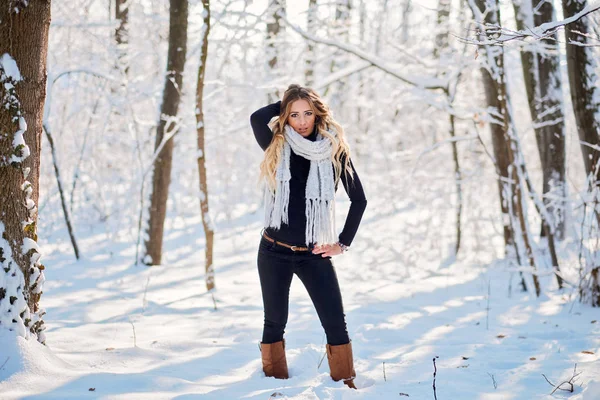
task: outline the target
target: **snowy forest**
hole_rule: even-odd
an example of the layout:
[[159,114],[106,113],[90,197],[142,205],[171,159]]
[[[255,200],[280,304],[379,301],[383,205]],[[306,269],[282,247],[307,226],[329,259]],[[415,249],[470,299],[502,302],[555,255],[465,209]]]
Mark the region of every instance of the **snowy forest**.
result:
[[[0,399],[404,399],[465,400],[600,399],[600,0],[0,0]],[[253,133],[249,117],[257,110],[279,100],[290,83],[312,88],[320,95],[344,130],[355,170],[360,176],[368,203],[352,246],[333,258],[354,355],[356,391],[331,378],[323,326],[301,281],[292,280],[285,340],[289,379],[264,376],[260,347],[264,316],[256,256],[263,228],[264,199],[258,175],[264,155]],[[341,186],[336,195],[335,219],[340,230],[352,203]]]

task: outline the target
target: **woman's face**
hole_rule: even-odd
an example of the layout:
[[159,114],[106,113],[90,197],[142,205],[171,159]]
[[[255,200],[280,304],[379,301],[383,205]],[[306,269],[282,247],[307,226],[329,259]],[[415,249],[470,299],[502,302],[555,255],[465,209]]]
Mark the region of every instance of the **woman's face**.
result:
[[291,106],[291,111],[289,115],[287,123],[297,132],[304,137],[308,137],[313,131],[315,123],[315,116],[308,102],[302,98],[293,102]]

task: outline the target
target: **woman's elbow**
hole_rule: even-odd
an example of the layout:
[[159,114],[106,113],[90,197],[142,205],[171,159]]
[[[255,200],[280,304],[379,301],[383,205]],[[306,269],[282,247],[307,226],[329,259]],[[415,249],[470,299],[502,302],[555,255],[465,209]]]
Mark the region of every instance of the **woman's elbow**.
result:
[[260,117],[259,119],[258,111],[256,111],[252,113],[250,117],[250,123],[252,127],[256,126],[259,122]]
[[363,212],[366,208],[367,204],[367,199],[364,197],[360,199],[356,199],[351,201],[352,205],[363,210]]

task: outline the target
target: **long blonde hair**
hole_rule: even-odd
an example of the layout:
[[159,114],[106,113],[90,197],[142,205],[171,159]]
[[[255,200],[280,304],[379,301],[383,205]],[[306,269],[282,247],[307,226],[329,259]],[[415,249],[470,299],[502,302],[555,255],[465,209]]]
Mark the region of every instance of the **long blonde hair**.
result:
[[[317,132],[331,141],[333,146],[332,157],[336,186],[341,176],[342,171],[346,171],[346,176],[353,177],[350,162],[350,150],[342,126],[333,119],[330,109],[313,89],[300,86],[292,83],[285,92],[281,104],[281,111],[272,128],[273,136],[271,143],[266,150],[260,166],[260,180],[265,179],[273,191],[276,186],[276,172],[285,142],[284,129],[290,114],[293,102],[302,99],[307,101],[315,115],[315,124]],[[337,138],[327,131],[331,129],[337,132]],[[344,157],[344,165],[341,164]]]

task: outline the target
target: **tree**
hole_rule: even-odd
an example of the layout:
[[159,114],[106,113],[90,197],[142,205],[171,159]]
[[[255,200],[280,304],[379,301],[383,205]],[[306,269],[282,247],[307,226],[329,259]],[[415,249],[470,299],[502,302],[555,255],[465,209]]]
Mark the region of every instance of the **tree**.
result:
[[[595,62],[588,37],[590,30],[588,17],[583,17],[565,26],[567,62],[571,98],[586,172],[592,186],[598,186],[600,181],[600,90],[598,86],[598,78],[595,72]],[[563,10],[565,18],[569,18],[582,11],[586,6],[587,0],[563,0]]]
[[[479,48],[484,54],[484,61],[481,71],[487,103],[489,109],[490,125],[495,162],[498,175],[498,183],[506,249],[514,248],[519,265],[523,265],[526,259],[529,266],[535,268],[535,260],[533,256],[532,243],[526,219],[525,184],[524,161],[520,152],[520,147],[513,123],[504,65],[504,47],[489,45],[489,38],[493,38],[496,31],[500,24],[500,16],[498,0],[469,0],[470,7],[475,17],[476,22],[482,26],[480,34],[481,42],[486,43]],[[536,294],[540,296],[541,290],[538,278],[534,273],[533,278]],[[521,281],[524,290],[526,289],[525,280]]]
[[[560,73],[560,57],[556,32],[544,36],[521,51],[521,57],[523,73],[530,113],[534,128],[543,174],[543,190],[544,202],[549,214],[554,217],[552,222],[560,239],[564,236],[564,209],[563,200],[566,196],[565,171],[565,126],[564,109],[562,99],[562,81]],[[513,2],[518,29],[523,30],[546,23],[555,21],[555,15],[552,2],[542,1],[536,8],[535,13],[531,0],[521,0]]]
[[[285,0],[269,0],[269,10],[271,19],[267,24],[267,44],[268,64],[273,77],[277,77],[278,60],[278,56],[277,41],[281,34],[283,34],[283,27],[280,22],[281,16],[286,14]],[[276,101],[280,98],[278,90],[269,91],[268,100],[271,103]]]
[[[438,0],[436,33],[433,52],[433,56],[438,59],[441,65],[446,65],[448,61],[451,51],[449,38],[450,32],[450,18],[451,4],[450,0]],[[454,177],[456,189],[456,241],[454,250],[456,256],[460,249],[462,233],[461,225],[462,213],[462,174],[460,166],[458,148],[456,141],[456,123],[454,113],[448,113],[448,118],[449,134],[453,140],[451,143],[454,167]],[[461,72],[459,72],[454,80],[453,84],[449,84],[447,89],[444,89],[448,105],[453,107]]]
[[[598,207],[600,195],[600,94],[595,62],[587,35],[590,30],[588,16],[577,20],[565,27],[567,60],[571,97],[588,183],[588,187],[592,203],[591,210],[597,223],[595,231],[591,226],[589,232],[589,237],[597,236],[600,228],[600,211]],[[597,261],[597,257],[586,257],[588,262],[581,272],[580,294],[582,300],[594,306],[600,306],[600,266]],[[584,10],[586,6],[586,0],[563,0],[563,11],[566,19]],[[584,211],[584,222],[586,216]]]
[[[596,66],[591,46],[593,44],[588,37],[590,30],[588,17],[583,17],[565,26],[567,63],[571,97],[588,184],[592,204],[591,209],[596,221],[596,230],[591,225],[588,234],[588,238],[597,237],[600,229],[600,211],[598,206],[600,201],[600,92]],[[588,261],[581,271],[580,296],[583,301],[600,308],[600,266],[595,256],[586,257]],[[587,0],[562,0],[564,17],[569,18],[583,11],[586,7]],[[587,220],[585,211],[583,220]],[[587,204],[583,210],[587,211]]]
[[[306,62],[305,79],[308,86],[312,85],[314,81],[314,77],[315,57],[316,57],[314,45],[310,40],[307,45],[307,55]],[[308,10],[307,15],[307,23],[308,31],[314,33],[317,27],[317,0],[309,0]]]
[[40,250],[37,244],[37,207],[39,195],[40,155],[43,110],[46,93],[46,65],[51,6],[50,1],[33,0],[28,3],[11,1],[0,8],[0,262],[0,329],[8,329],[24,337],[34,336],[41,344],[45,342],[43,311],[39,305],[44,281],[43,266],[40,262]]
[[[335,5],[335,19],[333,22],[333,29],[330,33],[331,37],[339,38],[342,42],[349,43],[352,5],[350,0],[336,0]],[[328,86],[324,92],[324,96],[329,96],[329,106],[338,112],[344,109],[344,98],[348,91],[345,78],[337,81]],[[337,50],[333,55],[330,65],[330,72],[333,73],[343,69],[348,63],[346,60],[347,55],[343,51]],[[356,113],[353,109],[351,113]]]
[[127,49],[129,41],[128,34],[128,29],[129,7],[130,1],[126,0],[115,0],[115,17],[119,22],[118,26],[115,30],[115,38],[120,66],[123,68],[125,73],[127,73],[129,66],[127,60]]
[[402,12],[401,35],[400,42],[403,44],[408,42],[409,38],[409,32],[411,27],[409,22],[410,22],[412,12],[413,8],[412,0],[402,0]]
[[162,102],[155,143],[155,150],[159,153],[154,163],[148,233],[145,243],[145,255],[142,260],[149,265],[157,265],[161,263],[164,225],[169,186],[170,185],[173,147],[173,137],[178,131],[180,122],[177,116],[180,102],[187,45],[188,0],[170,0],[170,11],[169,42],[167,64],[167,69]]
[[205,278],[207,290],[211,290],[215,287],[214,278],[213,256],[214,228],[210,218],[209,209],[209,196],[206,163],[205,127],[203,101],[204,83],[206,68],[206,64],[208,49],[208,39],[210,31],[210,0],[203,0],[204,13],[202,35],[201,43],[200,62],[198,70],[196,96],[197,148],[197,161],[199,173],[200,199],[200,205],[202,220],[205,236]]
[[451,7],[451,0],[438,0],[437,17],[437,30],[435,38],[434,49],[433,54],[435,58],[439,58],[441,50],[447,48],[449,45],[449,28],[450,20],[449,22]]

